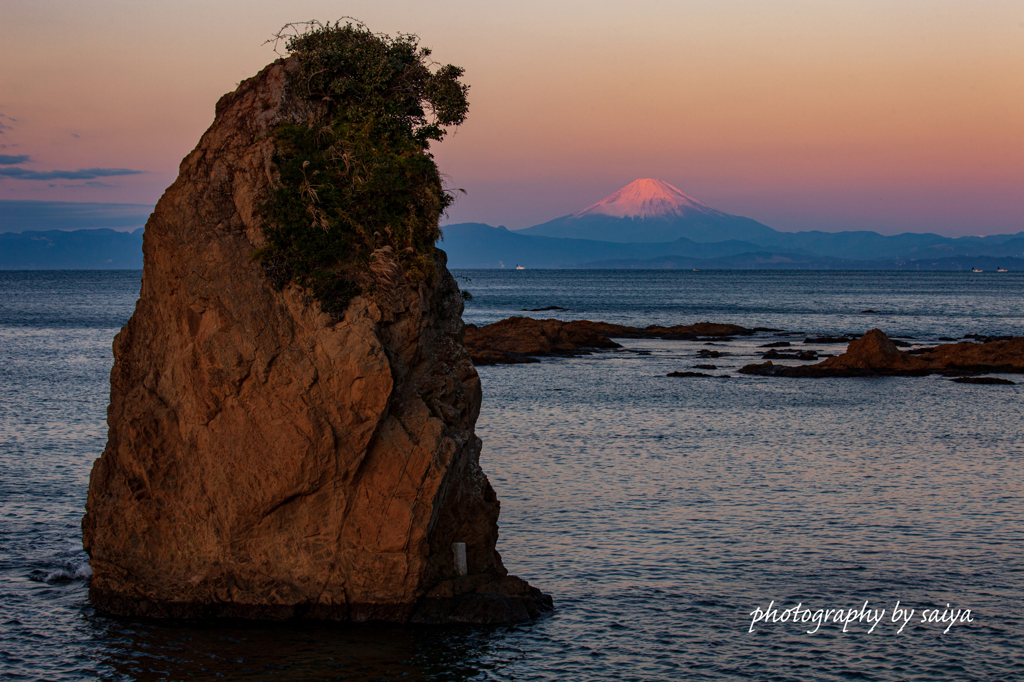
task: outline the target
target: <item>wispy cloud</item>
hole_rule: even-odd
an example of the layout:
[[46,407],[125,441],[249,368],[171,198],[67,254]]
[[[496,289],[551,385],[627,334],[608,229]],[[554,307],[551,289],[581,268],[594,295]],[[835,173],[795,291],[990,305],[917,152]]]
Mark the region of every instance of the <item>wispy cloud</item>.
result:
[[[113,183],[108,183],[96,180],[79,183],[70,184],[66,183],[61,183],[60,186],[64,188],[77,188],[81,187],[100,188],[108,188],[119,187],[120,185]],[[56,184],[50,183],[49,187],[56,187]]]
[[27,155],[8,155],[0,154],[0,165],[14,165],[28,162],[31,158]]
[[6,177],[23,180],[54,180],[58,179],[75,180],[89,180],[101,177],[109,177],[141,174],[146,171],[116,168],[98,168],[82,169],[74,171],[66,170],[36,171],[20,168],[0,168],[0,178]]
[[[0,121],[0,135],[5,135],[7,130],[12,130],[12,127]],[[0,112],[0,119],[12,122],[17,122],[17,120]]]

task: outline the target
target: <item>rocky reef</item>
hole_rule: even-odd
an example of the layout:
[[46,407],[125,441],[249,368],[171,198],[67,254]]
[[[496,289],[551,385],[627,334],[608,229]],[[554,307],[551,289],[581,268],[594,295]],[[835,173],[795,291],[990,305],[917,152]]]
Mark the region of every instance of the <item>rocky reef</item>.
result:
[[1024,373],[1024,338],[1013,338],[980,343],[966,342],[941,345],[914,353],[901,351],[881,330],[872,329],[859,339],[850,342],[846,352],[813,365],[795,367],[775,365],[771,362],[748,365],[739,370],[743,374],[766,376],[801,377],[920,376],[931,374],[955,375],[998,372]]
[[584,320],[566,322],[555,319],[537,319],[515,316],[481,327],[466,325],[465,342],[476,365],[508,364],[536,362],[538,357],[565,355],[578,355],[596,349],[621,348],[612,338],[657,338],[681,340],[713,339],[722,340],[737,336],[752,335],[754,331],[737,325],[706,322],[689,325],[660,326],[654,325],[643,328]]
[[575,355],[594,349],[620,348],[620,344],[586,326],[575,325],[552,319],[541,320],[521,317],[513,317],[479,328],[468,324],[465,333],[465,342],[475,365],[504,364],[536,362],[538,356]]
[[939,345],[920,355],[931,367],[946,373],[994,372],[1017,373],[1024,373],[1024,337],[1001,337],[997,340],[985,340],[980,343],[966,342]]
[[94,570],[89,597],[100,611],[127,616],[178,617],[315,618],[360,621],[503,623],[527,620],[551,608],[551,598],[507,572],[496,549],[499,502],[479,464],[482,441],[473,433],[481,402],[481,384],[462,340],[462,298],[440,251],[432,255],[433,276],[409,278],[386,247],[373,252],[367,277],[376,277],[346,304],[343,314],[328,314],[308,289],[293,282],[275,284],[256,255],[268,242],[260,220],[260,202],[277,180],[274,133],[282,123],[303,124],[318,105],[292,96],[287,83],[297,64],[295,57],[275,62],[219,101],[214,123],[187,157],[145,228],[142,290],[133,316],[115,339],[107,447],[92,469],[82,536]]

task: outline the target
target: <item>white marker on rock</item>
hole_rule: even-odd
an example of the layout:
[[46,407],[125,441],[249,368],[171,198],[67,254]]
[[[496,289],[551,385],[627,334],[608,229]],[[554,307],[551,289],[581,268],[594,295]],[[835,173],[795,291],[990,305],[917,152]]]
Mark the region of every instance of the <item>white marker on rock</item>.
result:
[[464,576],[468,574],[468,568],[465,543],[460,542],[452,543],[456,573],[459,576]]

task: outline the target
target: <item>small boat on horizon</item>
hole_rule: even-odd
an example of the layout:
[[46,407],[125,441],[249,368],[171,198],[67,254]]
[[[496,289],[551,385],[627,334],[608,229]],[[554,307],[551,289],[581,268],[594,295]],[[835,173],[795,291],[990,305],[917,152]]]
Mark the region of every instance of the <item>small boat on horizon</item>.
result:
[[985,272],[981,269],[977,268],[972,268],[972,273],[980,273]]
[[524,270],[527,269],[523,266],[517,264],[515,268],[517,270]]
[[1008,272],[1009,271],[1005,268],[1000,268],[997,268],[997,272],[1002,273]]

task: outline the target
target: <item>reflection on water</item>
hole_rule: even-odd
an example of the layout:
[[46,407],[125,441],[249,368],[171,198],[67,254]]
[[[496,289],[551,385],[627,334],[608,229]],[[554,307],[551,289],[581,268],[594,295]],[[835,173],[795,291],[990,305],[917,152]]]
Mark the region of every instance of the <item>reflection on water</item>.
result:
[[[414,628],[323,623],[153,622],[112,619],[93,613],[86,596],[88,573],[79,526],[91,462],[103,450],[111,338],[132,311],[139,273],[0,273],[0,679],[76,679],[610,680],[847,680],[1024,679],[1024,443],[1022,387],[957,385],[942,377],[794,380],[736,375],[773,334],[723,344],[714,378],[672,379],[664,375],[699,363],[700,342],[633,340],[623,350],[529,365],[481,368],[485,399],[477,431],[484,440],[482,462],[502,501],[500,550],[509,568],[554,595],[557,611],[539,622],[510,628]],[[696,288],[658,273],[590,275],[533,272],[528,287],[501,273],[472,275],[469,320],[570,301],[573,315],[638,324],[713,320],[833,333],[864,322],[850,307],[881,309],[882,289],[863,277],[719,273]],[[1017,302],[1004,300],[987,280],[968,287],[952,273],[930,273],[894,292],[894,318],[915,342],[927,342],[947,329],[1022,334]],[[971,608],[975,622],[951,628],[914,622],[898,635],[890,621],[868,634],[866,626],[826,626],[813,636],[786,622],[748,631],[751,611],[773,600],[785,607],[826,608],[913,606]],[[768,314],[754,319],[755,293]],[[635,301],[632,313],[623,302],[624,287]]]
[[[627,349],[652,351],[648,357],[624,352],[533,365],[481,368],[488,404],[480,422],[489,473],[503,503],[502,552],[513,571],[544,577],[572,624],[524,637],[523,648],[564,646],[541,667],[550,679],[575,674],[613,679],[611,669],[595,675],[593,665],[567,666],[565,655],[584,642],[616,657],[627,668],[646,666],[648,678],[720,679],[733,675],[775,680],[769,673],[794,665],[776,678],[837,679],[863,672],[861,679],[947,679],[970,662],[968,679],[995,679],[1024,669],[1024,659],[1013,641],[1024,633],[1020,610],[1024,602],[1024,485],[1021,386],[1004,393],[969,391],[941,377],[863,380],[671,379],[664,374],[693,364],[699,343],[628,341]],[[973,609],[976,623],[941,636],[942,628],[916,624],[897,637],[888,623],[868,636],[864,626],[847,635],[831,627],[810,638],[795,626],[774,625],[749,635],[749,612],[773,599],[788,606],[892,608],[897,599],[920,609],[952,605]],[[724,373],[748,361],[737,342],[735,357],[718,362]]]
[[487,657],[493,646],[494,634],[486,629],[458,628],[451,630],[375,625],[356,626],[336,623],[300,623],[196,622],[156,623],[120,621],[93,616],[91,634],[103,654],[101,667],[114,671],[120,679],[153,680],[219,677],[240,680],[304,680],[327,679],[352,680],[469,680],[478,673],[472,662]]

